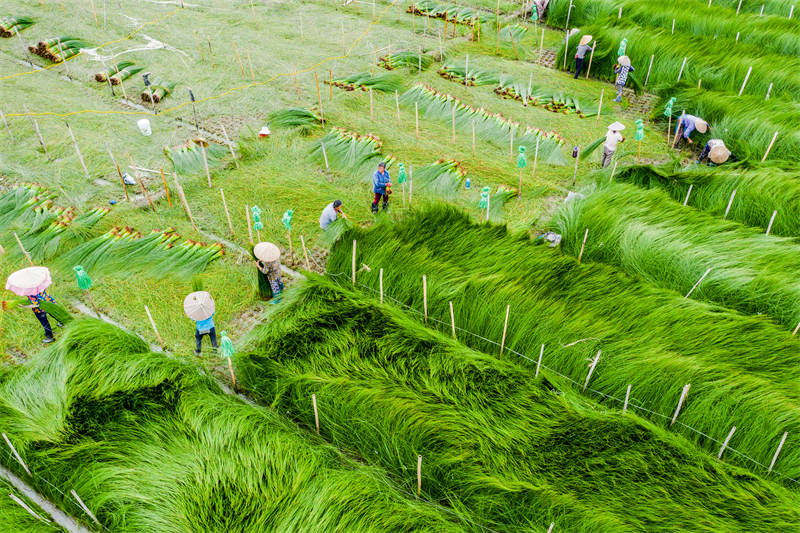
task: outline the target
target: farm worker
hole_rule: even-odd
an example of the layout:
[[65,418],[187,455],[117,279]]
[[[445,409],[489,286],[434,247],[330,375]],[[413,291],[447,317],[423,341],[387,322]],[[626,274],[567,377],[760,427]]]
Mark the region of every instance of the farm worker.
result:
[[340,214],[345,219],[348,217],[341,211],[342,201],[338,199],[329,204],[323,209],[319,222],[321,229],[325,230],[333,222],[337,219]]
[[586,53],[590,51],[591,47],[587,45],[592,39],[592,35],[584,35],[581,39],[576,51],[575,58],[575,72],[574,79],[577,79],[583,69],[585,58]]
[[280,250],[275,244],[266,242],[260,242],[253,248],[253,253],[256,258],[259,296],[264,299],[273,298],[271,304],[276,304],[280,302],[280,295],[284,288],[284,284],[281,278]]
[[195,291],[186,296],[184,300],[184,310],[186,314],[191,320],[195,321],[195,355],[201,355],[202,337],[208,335],[214,352],[218,348],[215,326],[213,318],[215,313],[215,302],[208,291]]
[[39,302],[43,301],[56,302],[49,294],[46,289],[35,295],[28,295],[27,298],[31,305],[23,307],[30,308],[42,326],[44,330],[45,335],[42,341],[45,344],[53,343],[54,339],[51,326],[47,317],[47,313],[39,306]]
[[619,131],[625,130],[625,126],[619,122],[615,122],[608,126],[608,131],[605,142],[603,146],[602,168],[606,168],[610,163],[613,156],[616,151],[619,142],[624,142],[624,138]]
[[218,346],[214,321],[213,319],[214,315],[213,313],[211,316],[204,320],[200,320],[196,321],[195,341],[196,345],[195,352],[194,350],[195,355],[200,355],[203,336],[209,335],[211,345],[213,350],[216,351]]
[[635,70],[632,66],[629,57],[625,55],[618,57],[618,63],[614,66],[614,70],[617,75],[615,85],[617,93],[617,96],[614,101],[617,102],[621,102],[623,90],[626,84],[629,72],[633,72]]
[[693,142],[690,138],[691,133],[696,129],[700,133],[706,133],[710,128],[707,122],[700,118],[691,115],[683,114],[679,120],[676,132],[676,140],[673,148],[678,148],[682,139],[685,139],[689,144],[693,144]]
[[386,170],[386,162],[381,162],[373,176],[373,185],[374,199],[371,208],[373,213],[377,213],[379,200],[383,199],[382,206],[384,210],[388,207],[389,195],[387,191],[387,187],[391,188],[390,178],[389,174]]
[[707,142],[696,163],[701,164],[705,159],[709,159],[713,164],[724,164],[731,156],[731,152],[727,148],[721,139],[712,139]]

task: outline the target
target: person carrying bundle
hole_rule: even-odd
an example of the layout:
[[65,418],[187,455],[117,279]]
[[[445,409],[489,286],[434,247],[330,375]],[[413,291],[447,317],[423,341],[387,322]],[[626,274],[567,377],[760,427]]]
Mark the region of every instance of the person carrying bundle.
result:
[[723,164],[731,158],[732,154],[730,150],[729,151],[721,139],[710,139],[706,144],[697,161],[696,164],[700,164],[707,159],[712,163],[718,165]]
[[690,137],[691,133],[696,130],[701,134],[705,133],[711,129],[710,125],[702,119],[692,115],[684,114],[679,119],[676,131],[676,137],[674,145],[674,148],[678,148],[682,140],[686,140],[690,144],[694,144]]
[[195,346],[194,355],[201,355],[202,339],[205,335],[209,336],[213,352],[216,352],[218,345],[214,321],[215,309],[215,303],[209,292],[204,291],[197,291],[191,293],[185,297],[184,304],[184,310],[186,314],[191,320],[195,321]]
[[389,174],[386,170],[386,162],[380,162],[376,171],[373,176],[373,185],[374,199],[371,207],[373,215],[378,212],[378,203],[381,199],[383,200],[382,207],[384,210],[388,207],[389,195],[389,191],[391,187],[390,178]]
[[319,222],[320,228],[324,230],[341,215],[343,219],[347,219],[346,214],[342,212],[342,201],[338,199],[329,204],[323,209]]
[[614,101],[620,103],[622,97],[623,91],[627,81],[629,73],[635,70],[632,66],[629,57],[625,55],[618,57],[618,62],[614,67],[614,71],[617,75],[615,85],[617,96]]
[[625,130],[625,126],[619,122],[615,122],[608,126],[608,131],[605,142],[603,146],[603,153],[601,167],[605,168],[609,165],[613,156],[616,151],[619,142],[624,142],[624,138],[619,131]]
[[592,35],[584,35],[581,39],[576,51],[575,58],[575,72],[574,79],[577,79],[583,69],[585,58],[586,53],[590,51],[591,47],[587,45],[592,39]]

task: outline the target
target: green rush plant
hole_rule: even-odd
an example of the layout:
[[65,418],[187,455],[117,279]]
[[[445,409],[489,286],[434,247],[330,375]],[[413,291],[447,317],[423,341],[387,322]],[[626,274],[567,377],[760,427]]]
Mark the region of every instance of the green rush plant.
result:
[[634,416],[605,411],[570,392],[562,392],[546,376],[534,378],[530,371],[512,362],[473,351],[442,334],[431,331],[393,307],[336,286],[332,280],[314,275],[291,298],[282,314],[254,331],[255,349],[236,357],[235,368],[244,386],[261,402],[289,412],[306,428],[316,427],[308,399],[315,393],[319,409],[321,435],[337,447],[354,451],[367,463],[386,469],[407,492],[415,489],[417,456],[422,455],[422,492],[427,498],[467,515],[472,521],[498,531],[540,531],[553,522],[566,531],[640,531],[655,527],[673,530],[698,528],[697,516],[704,516],[703,531],[747,529],[768,520],[774,528],[789,527],[800,518],[796,506],[799,496],[700,452],[687,441]]
[[432,164],[426,165],[419,168],[414,172],[413,178],[414,189],[429,194],[433,194],[440,198],[447,200],[452,200],[461,189],[467,173],[462,167],[460,162],[450,159],[442,159]]
[[[53,523],[49,515],[8,482],[0,477],[0,492],[3,496],[0,500],[0,526],[9,531],[23,531],[27,533],[64,533],[64,529]],[[33,516],[11,497],[12,494],[41,518],[40,520]]]
[[141,100],[144,102],[151,103],[151,90],[152,92],[152,100],[158,103],[172,93],[179,82],[157,79],[152,79],[150,90],[146,88],[141,92]]
[[0,16],[0,37],[9,38],[33,25],[35,22],[33,18],[22,16]]
[[[371,229],[351,228],[332,249],[327,268],[331,277],[349,285],[353,240],[357,241],[357,264],[368,264],[371,271],[358,274],[358,287],[365,286],[373,297],[380,286],[378,273],[382,268],[385,300],[412,307],[420,321],[423,307],[422,275],[427,275],[429,325],[450,334],[449,301],[453,304],[458,339],[474,348],[498,355],[507,306],[510,311],[503,358],[524,364],[533,373],[543,343],[543,365],[583,385],[587,375],[587,361],[603,350],[587,393],[610,408],[620,409],[628,384],[632,385],[629,409],[667,427],[685,384],[691,384],[689,396],[672,429],[715,455],[733,425],[741,428],[729,444],[764,465],[769,465],[783,432],[800,433],[800,354],[795,337],[764,316],[749,316],[652,286],[601,263],[583,264],[524,235],[511,234],[504,226],[473,223],[467,215],[451,207],[437,206],[408,214],[397,223],[381,221]],[[800,475],[800,448],[785,447],[775,465],[775,471],[795,479]],[[587,246],[589,253],[604,241],[599,229],[591,226]],[[729,459],[763,475],[766,469],[732,454]],[[575,248],[574,235],[566,234],[567,248]],[[618,213],[613,204],[605,209],[611,214]]]
[[[222,145],[208,142],[202,139],[188,141],[185,143],[176,147],[164,147],[164,152],[168,159],[172,162],[174,170],[180,174],[204,174],[206,161],[209,167],[217,167],[226,165],[230,162],[226,159],[230,154],[229,149]],[[206,159],[203,158],[203,150],[199,144],[208,144],[205,147]]]
[[36,208],[45,205],[50,205],[52,196],[46,187],[35,183],[17,183],[11,188],[0,194],[0,231],[7,232],[15,223],[21,227],[25,227],[32,224],[37,212]]
[[465,61],[458,60],[449,62],[445,64],[438,70],[438,74],[446,79],[464,84],[466,78],[466,85],[472,86],[495,85],[499,82],[499,74],[495,71],[477,68],[473,65],[469,66],[469,72],[465,72],[468,67]]
[[[539,106],[556,113],[567,114],[576,114],[582,118],[589,116],[596,116],[598,104],[582,105],[576,96],[567,95],[562,91],[558,91],[535,85],[530,80],[527,82],[519,81],[508,75],[501,75],[499,79],[499,86],[495,88],[494,92],[503,98],[516,100],[522,102],[524,106],[530,105]],[[607,109],[600,114],[608,114]]]
[[95,81],[103,83],[107,82],[108,78],[126,69],[126,68],[134,66],[134,63],[130,61],[122,61],[106,68],[102,71],[95,74],[94,77]]
[[629,184],[604,184],[592,190],[585,189],[585,198],[568,202],[555,215],[550,225],[563,235],[562,246],[567,253],[578,255],[585,229],[589,228],[589,237],[582,258],[615,265],[633,275],[684,295],[688,293],[708,268],[712,270],[692,293],[693,298],[716,303],[749,314],[770,316],[778,323],[791,330],[800,322],[800,284],[794,275],[800,265],[800,244],[794,239],[765,235],[763,230],[745,227],[717,216],[685,208],[662,190],[644,190]]
[[[423,50],[419,51],[400,51],[378,58],[378,66],[391,71],[401,68],[406,68],[412,72],[417,72],[420,70],[426,70],[431,67],[438,57],[438,53],[431,52],[427,52]],[[443,60],[444,58],[437,59]]]
[[[393,93],[404,89],[404,83],[401,75],[394,73],[389,73],[374,75],[368,72],[363,72],[337,78],[333,80],[333,85],[348,91],[352,91],[358,88],[364,91],[371,89],[382,92]],[[330,83],[326,80],[325,83]]]
[[[726,219],[738,221],[745,225],[766,229],[774,211],[778,211],[769,233],[789,237],[800,237],[800,167],[766,163],[752,165],[740,164],[718,167],[700,166],[694,165],[684,168],[674,164],[658,165],[635,165],[618,169],[613,180],[631,183],[647,189],[654,188],[663,189],[674,201],[683,203],[691,186],[693,191],[689,194],[687,205],[718,217],[723,216],[732,193],[736,190],[736,196]],[[607,181],[606,173],[598,174],[598,179]]]
[[48,39],[44,41],[40,41],[36,46],[29,46],[28,48],[31,53],[42,57],[55,63],[59,63],[79,54],[82,48],[88,48],[92,45],[84,40],[68,36]]
[[419,0],[412,3],[407,9],[408,13],[435,18],[444,19],[447,17],[448,21],[471,26],[478,23],[494,22],[494,17],[488,13],[469,7],[462,7],[451,4],[440,3],[433,0]]
[[[332,127],[328,134],[313,144],[310,152],[311,156],[321,164],[325,165],[325,156],[329,166],[340,168],[349,172],[355,173],[366,166],[375,165],[381,160],[386,161],[388,169],[394,160],[393,156],[382,156],[382,141],[377,135],[371,134],[364,135],[339,127]],[[325,155],[323,155],[322,148],[324,144]]]
[[274,410],[256,407],[226,393],[208,376],[189,364],[151,352],[141,339],[95,319],[75,320],[63,333],[57,346],[4,375],[0,383],[0,425],[35,476],[30,479],[3,446],[0,461],[75,516],[85,517],[68,491],[74,490],[107,531],[124,532],[156,531],[166,533],[229,531],[355,531],[372,532],[403,531],[448,532],[465,531],[454,516],[402,494],[380,469],[363,465],[294,426]]

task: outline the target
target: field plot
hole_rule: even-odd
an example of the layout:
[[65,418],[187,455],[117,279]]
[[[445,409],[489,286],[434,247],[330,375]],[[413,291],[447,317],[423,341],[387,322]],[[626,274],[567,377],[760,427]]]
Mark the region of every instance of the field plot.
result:
[[[799,284],[800,24],[792,0],[620,0],[289,0],[57,0],[5,0],[0,8],[0,273],[5,279],[29,266],[47,267],[27,289],[15,277],[0,300],[0,428],[5,435],[0,463],[90,531],[716,531],[800,531]],[[0,507],[0,521],[20,521],[30,531],[57,529],[9,497]],[[215,308],[190,319],[184,297],[208,290]],[[382,161],[391,178],[383,203],[372,180]],[[29,297],[50,317],[54,340],[42,325]],[[264,256],[263,241],[278,245],[279,265]],[[622,55],[635,67],[616,87]],[[326,220],[335,199],[343,203],[332,224]],[[719,140],[732,153],[720,164]],[[679,127],[698,126],[684,142]],[[701,157],[714,144],[712,165]]]

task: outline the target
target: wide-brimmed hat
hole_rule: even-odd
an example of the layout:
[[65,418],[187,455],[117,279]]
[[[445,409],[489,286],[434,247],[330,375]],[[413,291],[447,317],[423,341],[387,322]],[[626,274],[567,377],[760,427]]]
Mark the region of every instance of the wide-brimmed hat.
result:
[[695,122],[695,126],[696,130],[700,133],[706,133],[708,130],[708,123],[702,119],[696,119]]
[[619,131],[626,129],[625,125],[617,121],[608,126],[608,130]]
[[629,67],[631,66],[631,62],[630,58],[626,55],[623,55],[618,58],[618,62],[621,66],[625,66]]
[[581,37],[580,41],[580,45],[585,45],[592,41],[592,35],[585,35]]
[[718,164],[722,164],[726,162],[729,158],[731,154],[730,150],[728,150],[724,143],[721,143],[713,147],[712,147],[709,153],[709,158],[713,163]]
[[186,314],[190,319],[198,321],[205,320],[211,317],[215,312],[215,302],[209,293],[205,291],[199,291],[188,294],[184,301],[184,310]]
[[39,294],[50,286],[52,282],[51,274],[48,268],[40,266],[32,266],[14,272],[8,277],[5,288],[13,292],[19,296],[33,296]]
[[267,242],[261,242],[256,244],[253,252],[256,258],[267,263],[277,261],[280,257],[280,250],[277,245]]

